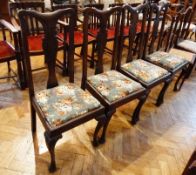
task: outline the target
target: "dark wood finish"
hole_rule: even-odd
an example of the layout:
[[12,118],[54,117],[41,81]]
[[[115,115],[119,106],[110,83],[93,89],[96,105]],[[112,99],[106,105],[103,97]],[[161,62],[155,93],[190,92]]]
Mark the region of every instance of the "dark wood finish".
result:
[[[92,14],[93,15],[89,17],[89,35],[90,35],[96,38],[96,35],[100,26],[100,22],[98,18]],[[94,65],[96,60],[94,59],[95,55],[96,45],[96,40],[94,40],[92,44],[92,51],[91,56],[90,67],[93,68],[94,68]],[[99,10],[103,10],[104,8],[104,4],[87,4],[83,6],[86,7],[95,8]]]
[[[77,5],[72,5],[74,4],[69,5],[65,5],[63,4],[61,5],[52,5],[52,9],[54,10],[61,9],[72,8],[75,12],[76,15],[77,13],[77,20],[75,26],[74,36],[79,42],[74,43],[74,46],[75,48],[80,47],[81,49],[81,53],[79,54],[76,53],[74,54],[80,58],[83,53],[82,54],[83,50],[82,48],[83,42],[83,33],[82,29],[78,26],[77,27],[77,22],[81,23],[82,26],[83,20],[82,22],[79,18],[78,20],[78,12],[79,10]],[[89,31],[89,36],[91,36],[91,40],[89,40],[89,44],[92,44],[92,52],[90,56],[88,53],[88,57],[90,60],[90,66],[93,67],[94,67],[94,52],[96,43],[95,36],[91,33]],[[89,22],[89,28],[95,30],[95,26],[96,28],[98,24],[97,25],[98,19],[97,21],[96,17],[91,16],[91,20]],[[103,4],[89,4],[85,7],[96,8],[102,10],[104,6]],[[66,70],[65,74],[67,74],[69,70],[68,66],[66,66]],[[75,72],[72,72],[70,76],[72,76],[74,80],[74,73]],[[65,22],[67,21],[66,17],[65,19],[60,19],[63,20]],[[70,60],[66,60],[67,63]],[[74,71],[73,69],[72,71]],[[78,36],[80,37],[77,37]]]
[[[35,96],[34,85],[33,81],[30,61],[30,57],[28,49],[28,44],[27,40],[29,31],[28,30],[28,20],[27,20],[29,16],[35,18],[42,26],[44,32],[43,47],[44,55],[46,58],[48,66],[48,74],[49,72],[47,83],[47,88],[52,88],[58,86],[58,83],[55,72],[55,67],[56,59],[58,48],[58,41],[57,37],[58,33],[57,32],[56,27],[58,23],[58,20],[65,16],[69,17],[69,22],[64,29],[66,33],[69,38],[69,47],[66,51],[68,55],[69,59],[69,65],[73,70],[74,63],[73,65],[74,49],[74,30],[76,17],[73,9],[59,10],[54,12],[48,13],[43,14],[38,12],[32,11],[23,11],[25,10],[19,12],[19,17],[21,25],[22,30],[23,46],[24,56],[28,79],[29,89],[29,97],[30,97],[32,133],[34,134],[36,131],[36,113],[37,113],[45,129],[45,138],[47,146],[51,156],[51,163],[49,169],[52,172],[56,170],[55,155],[54,151],[56,142],[62,137],[62,133],[79,125],[92,119],[96,119],[98,122],[94,135],[93,140],[93,145],[97,146],[100,142],[100,139],[98,137],[99,130],[103,127],[105,120],[104,108],[101,106],[98,108],[79,116],[64,123],[56,127],[52,126],[46,121],[45,116],[37,102]],[[72,82],[71,76],[68,81]]]
[[117,55],[119,34],[120,23],[120,19],[122,11],[122,7],[115,7],[105,11],[100,11],[96,9],[90,8],[85,9],[84,12],[84,23],[83,27],[84,35],[84,47],[83,62],[83,66],[82,85],[81,83],[82,88],[86,88],[104,105],[106,109],[105,112],[107,119],[105,126],[103,130],[103,133],[101,137],[103,142],[105,141],[105,136],[107,128],[112,116],[116,111],[116,108],[125,104],[133,100],[137,99],[140,101],[139,102],[132,116],[132,120],[131,122],[132,124],[136,124],[139,119],[139,114],[142,107],[146,99],[148,93],[144,88],[136,91],[124,97],[114,101],[115,102],[110,102],[99,93],[87,80],[88,75],[87,66],[87,60],[88,38],[88,32],[89,28],[88,25],[89,17],[93,15],[93,16],[97,16],[100,22],[100,27],[99,31],[97,35],[97,46],[96,50],[97,56],[97,63],[95,69],[95,74],[99,74],[104,72],[103,65],[103,61],[104,51],[107,40],[108,21],[111,16],[115,13],[118,17],[116,22],[115,29],[115,37],[113,47],[113,51],[111,63],[111,69],[115,69],[115,64]]
[[4,1],[0,1],[0,17],[1,19],[5,19],[6,21],[10,22],[9,8],[8,5],[9,0],[2,0]]
[[[135,80],[140,82],[149,92],[154,87],[160,84],[164,83],[163,87],[160,92],[157,99],[156,105],[159,106],[163,103],[164,99],[164,95],[171,81],[171,76],[169,72],[163,76],[149,83],[147,83],[139,79],[128,71],[124,69],[121,67],[122,63],[122,56],[124,41],[124,28],[129,25],[129,35],[127,36],[129,45],[128,46],[128,52],[126,56],[126,63],[128,63],[134,60],[134,56],[133,55],[134,51],[133,48],[135,40],[135,38],[139,35],[139,51],[141,54],[145,47],[144,41],[146,36],[150,35],[150,29],[153,28],[153,32],[152,35],[156,35],[156,34],[158,30],[158,26],[159,22],[163,22],[165,18],[167,11],[168,4],[162,6],[160,9],[157,5],[153,4],[152,3],[149,7],[149,4],[145,4],[139,6],[135,8],[129,5],[127,5],[123,6],[123,12],[121,30],[120,38],[121,38],[118,60],[117,69],[124,74],[129,77]],[[138,22],[142,23],[141,24],[141,31],[137,35],[137,28]],[[142,55],[140,54],[139,53],[137,57],[136,55],[136,59],[141,59]],[[143,17],[142,21],[139,21],[139,16],[140,15],[144,16]],[[151,43],[151,47],[154,47],[153,44],[156,40],[152,40]],[[161,14],[163,16],[160,18]],[[129,16],[129,18],[126,17]],[[153,21],[153,26],[152,24]]]
[[[174,16],[166,37],[166,41],[164,40],[164,36],[165,20],[162,22],[160,32],[157,32],[157,30],[153,29],[152,35],[148,35],[145,39],[145,42],[143,43],[150,43],[149,45],[147,44],[144,45],[144,51],[142,57],[145,60],[149,61],[154,64],[161,66],[160,64],[152,62],[150,60],[146,59],[146,55],[149,54],[150,54],[156,51],[163,50],[166,52],[168,51],[168,46],[170,45],[170,41],[174,39],[174,36],[178,29],[177,27],[179,24],[179,20],[175,20],[176,18],[176,16]],[[184,62],[186,63],[182,64],[176,68],[172,69],[162,67],[168,70],[171,74],[172,79],[178,72],[181,72],[177,79],[174,87],[174,91],[179,91],[181,88],[184,82],[186,74],[185,72],[186,72],[188,64],[188,62]],[[154,46],[155,42],[157,42],[158,43],[156,47]],[[178,13],[179,16],[182,13]],[[157,25],[156,29],[158,27],[158,23]]]
[[[0,79],[11,78],[14,80],[21,89],[24,89],[24,80],[23,69],[21,59],[20,49],[19,44],[19,31],[12,25],[8,22],[2,19],[0,21],[0,37],[1,35],[0,42],[2,43],[2,47],[5,47],[9,49],[1,48],[0,49],[3,49],[1,53],[4,55],[0,55],[0,63],[6,63],[7,61],[8,69],[8,76],[0,77]],[[17,69],[17,73],[11,68],[10,61],[12,61],[15,60],[16,62]],[[8,30],[12,39],[13,40],[9,40],[6,34]],[[3,52],[5,53],[2,53]]]
[[[11,20],[13,25],[20,30],[20,25],[18,17],[18,12],[21,10],[32,10],[40,12],[45,12],[45,5],[43,1],[27,1],[25,2],[10,2],[9,4],[10,10],[10,14]],[[34,18],[29,16],[27,20],[29,21],[28,25],[29,31],[28,35],[29,35],[29,41],[31,46],[32,44],[34,48],[37,45],[41,45],[42,40],[41,38],[44,33],[44,32],[39,22]],[[31,56],[36,56],[45,54],[44,53],[44,51],[40,48],[38,49],[29,49],[29,52]],[[65,69],[64,64],[57,60],[57,66],[63,70],[64,73]],[[64,50],[62,41],[59,40],[58,50]],[[45,69],[47,67],[43,66],[45,67],[36,68],[31,70],[34,71]],[[64,58],[62,59],[66,60],[66,55],[64,52]],[[35,40],[33,41],[37,43],[33,43],[30,40]],[[45,63],[47,62],[45,59]]]

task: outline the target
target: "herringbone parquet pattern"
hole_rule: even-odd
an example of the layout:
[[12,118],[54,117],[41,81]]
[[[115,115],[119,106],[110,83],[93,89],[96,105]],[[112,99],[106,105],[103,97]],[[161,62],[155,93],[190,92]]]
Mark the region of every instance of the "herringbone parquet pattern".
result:
[[[161,107],[157,108],[154,104],[155,98],[160,87],[154,88],[142,110],[140,122],[136,126],[132,127],[128,121],[136,103],[135,101],[120,108],[113,117],[107,133],[107,140],[105,144],[97,148],[93,148],[91,144],[92,135],[96,122],[92,121],[71,130],[63,134],[63,138],[57,143],[56,150],[56,157],[58,170],[53,174],[58,175],[180,175],[184,169],[185,165],[196,145],[196,72],[194,72],[190,78],[184,85],[181,91],[176,93],[172,92],[172,83],[166,95],[165,102]],[[38,119],[38,123],[37,136],[34,137],[34,145],[30,128],[30,117],[28,99],[28,90],[20,91],[11,83],[1,83],[0,88],[0,175],[44,175],[49,174],[47,169],[50,159],[45,143],[43,135],[43,127]],[[43,84],[45,72],[35,73],[35,79],[38,84]],[[78,84],[81,77],[76,65],[76,80]],[[5,71],[5,66],[0,68]]]

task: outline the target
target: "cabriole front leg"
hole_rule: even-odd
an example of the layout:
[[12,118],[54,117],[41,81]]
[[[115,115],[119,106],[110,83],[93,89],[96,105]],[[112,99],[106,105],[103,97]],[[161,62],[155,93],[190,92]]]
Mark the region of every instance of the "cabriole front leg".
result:
[[47,147],[50,153],[51,158],[51,162],[49,167],[49,171],[52,172],[54,172],[56,169],[55,152],[55,146],[57,142],[61,137],[62,139],[62,135],[61,134],[53,137],[51,137],[49,133],[46,131],[44,134]]

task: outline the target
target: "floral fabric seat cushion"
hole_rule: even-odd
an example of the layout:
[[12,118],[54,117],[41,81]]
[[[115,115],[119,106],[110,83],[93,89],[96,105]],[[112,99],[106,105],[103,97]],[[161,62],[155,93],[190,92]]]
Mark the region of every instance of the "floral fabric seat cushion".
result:
[[45,115],[46,119],[51,126],[53,127],[58,126],[64,123],[69,120],[77,117],[90,111],[99,107],[100,107],[100,104],[98,100],[94,98],[91,94],[81,89],[73,84],[67,83],[67,84],[49,89],[43,90],[35,94],[35,98],[41,109]]
[[114,102],[114,101],[122,98],[138,90],[140,90],[144,89],[141,84],[133,80],[114,70],[112,70],[96,75],[95,75],[88,77],[88,82],[105,98],[110,102]]
[[189,40],[184,40],[180,42],[179,42],[177,46],[191,52],[196,53],[196,42]]
[[146,61],[139,59],[137,60],[135,60],[129,63],[124,64],[122,67],[125,71],[127,71],[145,83],[150,83],[168,74],[168,71],[160,67]]
[[177,68],[185,63],[187,63],[186,59],[185,59],[182,57],[175,55],[165,52],[161,51],[158,51],[153,53],[149,55],[148,55],[146,59],[150,60],[152,62],[161,66],[162,66],[168,70],[173,70],[173,69]]

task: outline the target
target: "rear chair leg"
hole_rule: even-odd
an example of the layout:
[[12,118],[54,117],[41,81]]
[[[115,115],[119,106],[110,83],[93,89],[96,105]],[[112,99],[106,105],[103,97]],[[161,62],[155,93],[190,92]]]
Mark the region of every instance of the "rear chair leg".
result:
[[164,83],[164,85],[159,94],[158,98],[157,99],[156,106],[159,106],[163,103],[164,99],[165,92],[166,92],[170,84],[172,79],[171,78],[167,79]]
[[106,120],[105,125],[104,125],[102,134],[100,139],[99,142],[101,144],[105,143],[105,139],[107,128],[111,119],[112,115],[116,112],[116,109],[112,110],[111,110],[107,112],[106,113]]
[[33,135],[36,131],[36,112],[32,104],[31,105],[31,128]]
[[61,134],[54,137],[51,137],[49,133],[47,131],[44,133],[45,139],[45,141],[48,149],[50,153],[51,158],[51,162],[49,168],[49,172],[53,172],[56,171],[56,167],[55,154],[55,146],[57,142],[61,137],[62,139],[62,135]]
[[142,107],[146,100],[148,96],[149,92],[147,93],[138,99],[140,100],[134,112],[132,117],[131,124],[134,125],[139,121],[139,115]]
[[188,67],[187,69],[183,69],[180,75],[176,81],[174,87],[174,89],[172,90],[176,91],[180,91],[181,88],[184,83],[185,80],[188,75]]
[[94,68],[94,64],[95,60],[94,61],[95,48],[95,42],[93,42],[92,45],[92,50],[90,64],[90,68]]
[[98,123],[95,130],[93,138],[93,143],[92,141],[93,145],[94,146],[98,146],[99,144],[98,134],[100,130],[105,124],[106,120],[106,116],[105,115],[98,118],[95,119],[99,122]]

